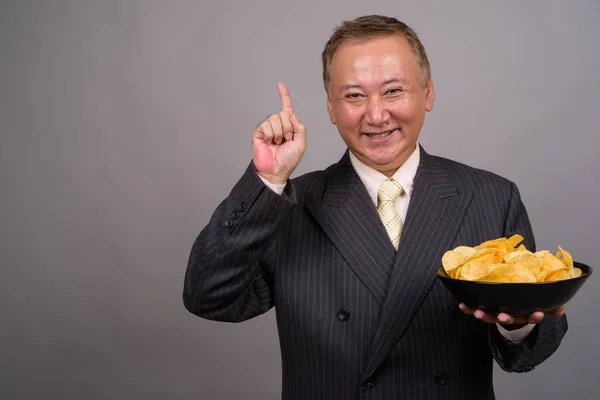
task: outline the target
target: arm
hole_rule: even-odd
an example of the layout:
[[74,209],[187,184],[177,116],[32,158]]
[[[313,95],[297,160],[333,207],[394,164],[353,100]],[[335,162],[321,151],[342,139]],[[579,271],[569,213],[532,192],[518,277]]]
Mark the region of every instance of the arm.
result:
[[508,372],[528,372],[551,356],[558,348],[568,328],[567,320],[565,315],[557,318],[551,318],[547,317],[537,324],[531,333],[521,343],[514,343],[502,337],[495,327],[490,326],[489,333],[489,342],[493,357],[498,363],[502,369]]
[[208,225],[204,228],[196,240],[192,248],[185,276],[183,299],[185,306],[191,313],[208,319],[232,322],[239,322],[259,315],[269,310],[273,305],[271,289],[265,267],[271,265],[275,255],[276,241],[274,233],[283,221],[295,202],[295,196],[292,183],[287,185],[287,190],[280,196],[265,186],[251,165],[225,200],[221,203],[213,214]]
[[[525,372],[529,371],[552,355],[557,349],[568,328],[566,316],[562,314],[559,318],[548,316],[537,323],[531,332],[521,342],[515,343],[502,336],[495,324],[489,324],[489,345],[493,356],[503,370],[510,372]],[[517,187],[513,183],[512,190],[506,221],[504,235],[508,237],[515,233],[521,234],[525,240],[525,246],[532,251],[535,251],[535,243],[532,230],[526,210],[521,200]]]
[[276,231],[296,202],[294,187],[288,179],[300,161],[306,146],[306,127],[300,122],[293,109],[288,89],[283,83],[279,83],[278,88],[281,100],[281,113],[269,115],[253,132],[253,161],[229,195],[218,207],[212,216],[208,226],[203,229],[193,245],[186,272],[183,295],[184,304],[189,311],[204,318],[223,321],[239,322],[267,312],[274,304],[267,274],[275,259],[277,242]]

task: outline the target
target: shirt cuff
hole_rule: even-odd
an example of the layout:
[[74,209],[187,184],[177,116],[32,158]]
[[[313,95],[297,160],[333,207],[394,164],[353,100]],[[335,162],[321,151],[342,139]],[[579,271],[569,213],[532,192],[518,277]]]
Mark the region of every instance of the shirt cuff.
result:
[[518,344],[524,340],[534,328],[536,324],[528,324],[518,329],[509,331],[503,327],[499,324],[496,324],[500,334],[507,339],[516,344]]
[[266,186],[279,195],[281,195],[286,187],[287,183],[279,184],[275,184],[271,183],[258,174],[257,175],[263,182]]

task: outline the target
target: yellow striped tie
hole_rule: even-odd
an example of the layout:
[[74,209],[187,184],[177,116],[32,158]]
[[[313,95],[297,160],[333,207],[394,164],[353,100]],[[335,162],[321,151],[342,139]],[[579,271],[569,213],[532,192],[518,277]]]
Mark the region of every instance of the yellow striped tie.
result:
[[380,187],[378,193],[379,205],[378,203],[377,211],[391,240],[394,247],[397,251],[399,243],[403,225],[402,221],[396,209],[396,201],[404,189],[397,181],[391,179],[383,182]]

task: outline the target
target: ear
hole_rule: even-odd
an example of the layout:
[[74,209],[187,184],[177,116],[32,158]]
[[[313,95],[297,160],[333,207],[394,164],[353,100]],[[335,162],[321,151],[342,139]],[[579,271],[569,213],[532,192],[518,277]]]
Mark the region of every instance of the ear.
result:
[[432,110],[433,108],[435,97],[435,92],[433,83],[431,78],[430,77],[425,88],[425,110],[428,112]]
[[335,125],[336,123],[335,116],[333,110],[332,102],[329,94],[327,94],[327,111],[329,115],[331,123]]

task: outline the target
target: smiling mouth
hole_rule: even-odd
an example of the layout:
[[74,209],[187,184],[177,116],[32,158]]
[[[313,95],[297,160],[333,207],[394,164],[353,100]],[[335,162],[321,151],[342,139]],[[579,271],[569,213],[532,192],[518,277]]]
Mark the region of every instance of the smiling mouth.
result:
[[380,139],[384,139],[391,135],[392,133],[396,131],[396,129],[392,129],[392,130],[385,131],[380,133],[366,133],[366,135],[370,137],[372,139],[378,140]]

